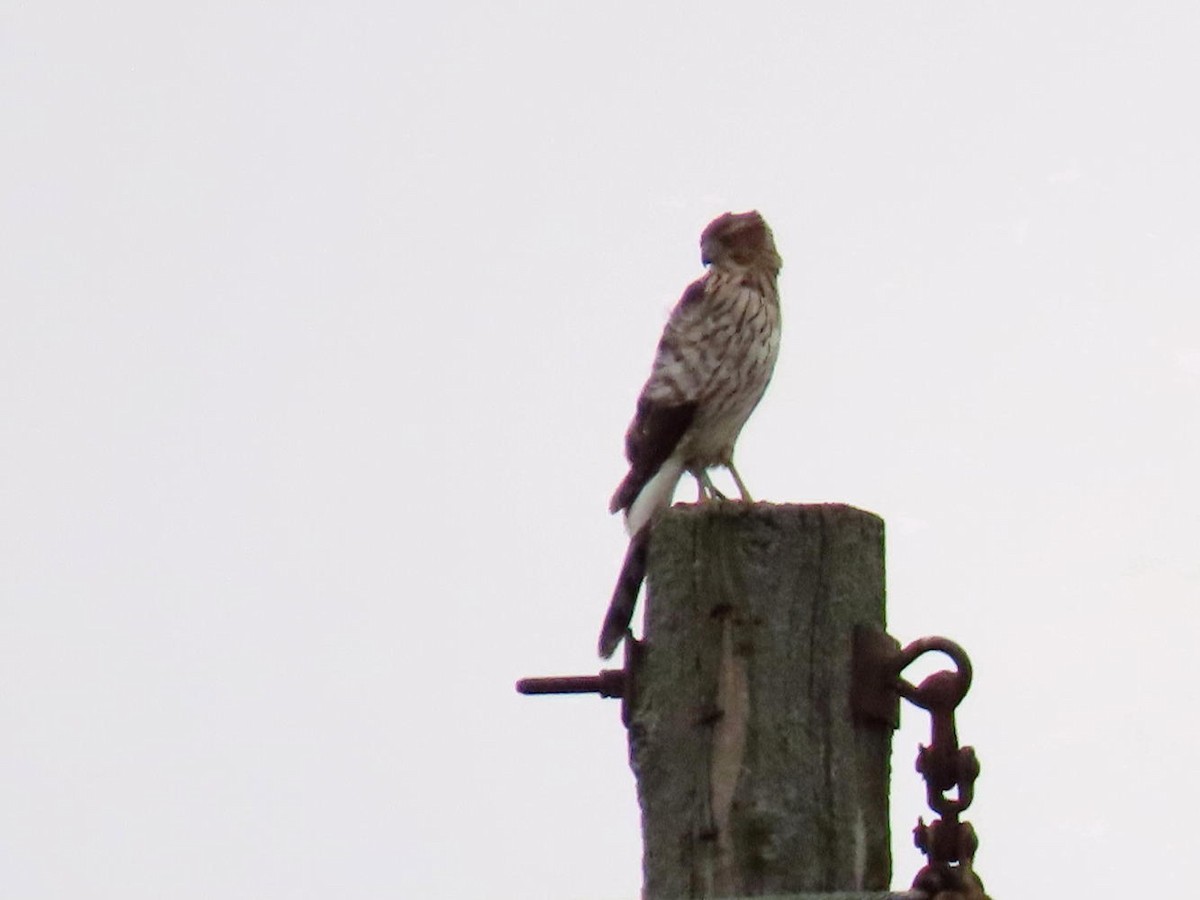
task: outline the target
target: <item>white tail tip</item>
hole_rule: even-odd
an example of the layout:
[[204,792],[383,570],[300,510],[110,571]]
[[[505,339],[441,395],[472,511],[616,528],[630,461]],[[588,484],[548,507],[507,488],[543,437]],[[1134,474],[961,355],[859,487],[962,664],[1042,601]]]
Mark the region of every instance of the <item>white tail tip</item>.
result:
[[658,510],[667,508],[671,503],[675,489],[683,473],[683,463],[678,457],[670,457],[659,470],[644,486],[628,510],[625,519],[627,533],[631,536],[636,534],[649,523]]

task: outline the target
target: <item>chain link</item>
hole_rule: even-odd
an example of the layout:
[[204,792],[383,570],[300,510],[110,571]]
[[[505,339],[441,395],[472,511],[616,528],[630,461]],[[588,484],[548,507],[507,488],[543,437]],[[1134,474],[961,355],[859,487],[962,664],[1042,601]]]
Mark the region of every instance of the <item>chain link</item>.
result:
[[954,642],[938,636],[916,640],[899,652],[899,673],[925,653],[942,652],[955,663],[955,671],[944,670],[934,673],[915,686],[897,675],[897,689],[900,696],[931,714],[931,744],[920,746],[915,767],[925,780],[928,806],[940,817],[927,824],[921,816],[914,831],[915,845],[926,855],[928,862],[917,874],[912,888],[926,893],[934,900],[988,900],[973,864],[979,840],[971,823],[960,820],[960,816],[972,803],[980,766],[973,747],[959,747],[954,713],[969,689],[972,678],[971,663],[964,650]]

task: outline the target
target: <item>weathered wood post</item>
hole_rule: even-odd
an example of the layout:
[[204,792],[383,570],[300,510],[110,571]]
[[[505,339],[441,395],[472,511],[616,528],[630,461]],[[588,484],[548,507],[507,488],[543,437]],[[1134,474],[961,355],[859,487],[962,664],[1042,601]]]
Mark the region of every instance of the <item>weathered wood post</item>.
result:
[[628,724],[630,751],[642,813],[644,848],[644,897],[650,900],[701,897],[737,897],[800,892],[885,891],[891,877],[888,816],[890,729],[856,724],[850,702],[852,639],[856,624],[885,625],[884,522],[871,513],[842,505],[725,504],[673,508],[657,523],[650,548],[644,644],[635,656]]

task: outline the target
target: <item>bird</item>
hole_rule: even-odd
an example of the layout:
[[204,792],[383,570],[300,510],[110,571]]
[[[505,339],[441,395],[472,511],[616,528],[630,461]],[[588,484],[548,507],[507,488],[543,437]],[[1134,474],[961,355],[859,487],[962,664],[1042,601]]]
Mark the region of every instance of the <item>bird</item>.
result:
[[630,469],[610,499],[609,513],[623,512],[630,541],[599,637],[599,656],[608,659],[627,634],[645,572],[651,529],[659,513],[670,505],[678,482],[686,471],[696,479],[700,503],[728,499],[713,484],[708,469],[720,466],[728,469],[744,502],[754,502],[732,460],[736,441],[769,384],[779,352],[781,320],[777,281],[782,264],[771,229],[758,211],[721,214],[704,229],[700,238],[701,260],[707,271],[686,288],[664,327],[647,380],[637,400],[635,413],[625,435],[625,453]]

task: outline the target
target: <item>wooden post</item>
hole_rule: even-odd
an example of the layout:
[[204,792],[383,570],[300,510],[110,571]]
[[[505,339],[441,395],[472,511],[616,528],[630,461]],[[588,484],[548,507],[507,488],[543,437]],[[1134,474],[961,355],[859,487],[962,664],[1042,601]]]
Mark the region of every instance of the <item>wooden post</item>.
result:
[[883,521],[874,515],[845,505],[782,505],[731,503],[673,507],[655,527],[650,548],[644,643],[635,657],[629,727],[631,764],[637,779],[644,838],[644,899],[751,896],[805,892],[883,891],[889,886],[891,871],[888,817],[890,729],[855,724],[850,703],[852,637],[857,623],[885,626]]

